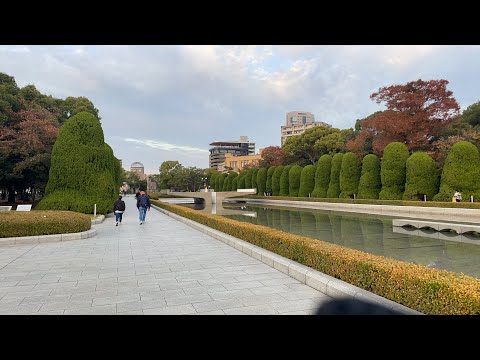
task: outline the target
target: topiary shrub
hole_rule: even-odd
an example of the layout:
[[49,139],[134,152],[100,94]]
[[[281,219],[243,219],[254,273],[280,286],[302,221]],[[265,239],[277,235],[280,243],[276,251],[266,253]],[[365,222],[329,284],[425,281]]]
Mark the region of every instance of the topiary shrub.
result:
[[361,165],[359,160],[356,155],[351,152],[347,152],[343,157],[341,166],[340,175],[340,191],[339,198],[353,198],[354,194],[358,194],[358,188],[361,172]]
[[226,174],[223,174],[223,173],[218,176],[218,186],[219,192],[224,191],[223,188],[226,177]]
[[[227,178],[228,186],[225,191],[236,191],[237,190],[236,188],[233,190],[233,180],[239,175],[235,172],[232,172],[228,174]],[[225,187],[225,184],[224,185]]]
[[477,147],[471,143],[466,141],[459,141],[453,145],[445,161],[441,178],[440,190],[438,194],[434,196],[434,201],[451,201],[454,193],[457,190],[462,193],[464,201],[470,201],[470,196],[474,196],[474,201],[480,201],[480,157]]
[[314,197],[323,198],[327,197],[327,193],[330,181],[331,165],[332,159],[331,155],[326,154],[321,156],[317,164],[317,167],[315,175],[315,184],[314,189],[311,196]]
[[303,168],[298,165],[293,165],[289,172],[289,196],[292,197],[298,197],[299,190],[300,186],[300,181],[302,169]]
[[327,192],[327,198],[338,198],[340,193],[340,175],[342,160],[344,154],[340,153],[334,155],[332,159],[331,170],[330,180],[329,185]]
[[260,168],[257,173],[257,178],[258,194],[263,195],[264,195],[266,187],[267,171],[265,168]]
[[275,196],[279,196],[280,194],[280,179],[283,172],[284,166],[280,165],[281,166],[277,166],[273,174],[272,179],[272,195]]
[[257,189],[257,194],[258,192],[257,178],[258,168],[254,169],[253,168],[252,175],[252,188]]
[[405,189],[406,171],[406,162],[409,156],[409,152],[405,144],[398,142],[394,142],[389,144],[385,147],[383,157],[381,163],[381,176],[382,188],[379,194],[379,199],[384,200],[398,200],[402,198]]
[[231,189],[231,182],[233,177],[230,175],[234,173],[231,173],[227,174],[226,178],[225,178],[223,186],[222,191],[230,191]]
[[244,189],[246,188],[245,185],[246,171],[242,171],[239,175],[238,185],[238,189]]
[[252,173],[251,169],[249,170],[247,170],[245,174],[245,188],[247,189],[251,188],[252,177]]
[[429,154],[422,152],[415,152],[407,159],[406,166],[406,178],[405,191],[403,195],[403,200],[424,200],[424,196],[425,194],[428,200],[432,200],[438,191],[438,173],[435,162]]
[[211,187],[212,188],[216,191],[217,189],[216,182],[218,174],[219,173],[215,172],[211,174],[209,182]]
[[378,157],[374,154],[369,154],[364,157],[362,164],[362,171],[359,183],[358,192],[358,199],[378,199],[381,188],[380,161]]
[[300,186],[298,194],[299,197],[308,197],[312,192],[314,188],[315,180],[315,175],[316,169],[314,165],[307,165],[302,169],[300,179]]
[[280,196],[289,196],[289,173],[292,166],[290,165],[286,165],[283,169],[280,179]]
[[41,210],[68,210],[86,213],[93,213],[95,203],[99,214],[105,214],[113,210],[113,204],[118,194],[118,190],[115,177],[115,160],[112,150],[104,141],[103,131],[99,121],[94,115],[88,112],[80,112],[66,121],[60,130],[52,151],[49,179],[45,192],[46,196],[35,208]]
[[233,178],[232,182],[231,191],[237,191],[238,185],[238,176],[234,177],[236,178]]
[[267,173],[266,188],[266,192],[268,193],[272,193],[273,189],[272,188],[272,180],[273,174],[276,168],[276,166],[272,166],[268,169]]

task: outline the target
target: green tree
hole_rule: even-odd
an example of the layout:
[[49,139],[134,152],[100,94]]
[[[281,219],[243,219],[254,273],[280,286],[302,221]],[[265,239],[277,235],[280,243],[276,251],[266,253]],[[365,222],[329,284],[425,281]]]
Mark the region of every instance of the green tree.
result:
[[474,196],[474,200],[477,201],[480,199],[480,184],[478,180],[480,177],[480,156],[477,148],[471,143],[464,141],[460,141],[452,147],[445,161],[442,173],[439,193],[434,197],[433,201],[451,201],[453,195],[456,190],[460,191],[465,199],[470,199],[470,196]]
[[239,175],[235,172],[230,172],[232,173],[229,173],[225,182],[224,185],[226,188],[225,192],[226,191],[236,191],[236,186],[234,190],[233,187],[233,180]]
[[362,165],[362,171],[359,184],[358,193],[358,199],[378,199],[381,188],[380,161],[378,157],[374,154],[368,154],[363,158]]
[[480,125],[480,101],[477,102],[473,104],[472,104],[465,109],[462,114],[460,119],[462,123],[468,124],[469,125],[473,127]]
[[263,196],[265,192],[266,186],[267,174],[267,170],[264,168],[260,168],[257,173],[257,178],[258,194]]
[[298,165],[293,165],[289,172],[289,196],[292,197],[298,197],[299,190],[300,186],[300,181],[302,169],[302,167]]
[[223,174],[223,173],[218,176],[218,189],[220,189],[216,191],[222,192],[220,191],[225,191],[223,190],[223,186],[226,176],[226,174]]
[[314,189],[312,193],[312,197],[325,198],[327,197],[327,193],[330,181],[331,166],[332,160],[332,156],[327,154],[321,156],[317,164],[317,167],[315,175],[315,185]]
[[163,161],[159,168],[159,179],[161,182],[164,181],[166,182],[169,188],[174,186],[173,185],[172,180],[174,176],[176,171],[181,167],[181,164],[177,161]]
[[245,187],[246,189],[251,188],[252,176],[252,170],[254,169],[250,169],[246,171],[245,178]]
[[276,166],[271,166],[267,171],[266,189],[267,194],[268,193],[272,193],[272,177],[275,170]]
[[314,188],[315,182],[315,177],[316,167],[313,165],[307,165],[302,169],[301,173],[300,182],[300,186],[298,196],[301,197],[308,197],[312,192]]
[[438,191],[438,183],[439,177],[435,162],[430,155],[422,152],[415,152],[406,160],[406,178],[405,191],[403,195],[403,200],[423,200],[423,196],[426,195],[428,200],[432,200]]
[[245,189],[245,184],[246,172],[248,172],[244,170],[239,174],[238,185],[238,189]]
[[409,152],[405,144],[398,142],[394,142],[389,144],[385,147],[383,157],[381,163],[381,172],[382,188],[379,194],[379,199],[384,200],[398,200],[402,199],[405,188],[406,170],[406,162],[409,156]]
[[238,176],[237,176],[233,178],[232,183],[231,191],[236,191],[238,187]]
[[285,166],[280,165],[276,167],[272,176],[272,195],[275,196],[279,196],[280,194],[280,180],[284,167]]
[[45,209],[68,210],[86,213],[93,213],[94,204],[97,204],[97,213],[105,214],[111,211],[118,192],[115,182],[113,168],[114,158],[110,148],[106,146],[102,128],[97,118],[89,112],[81,112],[68,120],[62,127],[53,148],[49,179],[46,189],[46,197],[38,204],[37,209]]
[[289,175],[290,169],[293,167],[290,165],[286,165],[288,166],[285,166],[282,172],[280,179],[280,196],[289,196]]
[[329,186],[327,192],[327,198],[338,198],[340,194],[340,175],[342,160],[344,154],[338,153],[333,156],[331,166],[331,170],[330,181]]
[[354,194],[358,194],[358,188],[361,172],[361,165],[356,155],[351,152],[347,152],[343,157],[341,166],[340,177],[340,198],[353,198]]
[[258,192],[257,178],[258,168],[254,168],[256,169],[252,169],[252,188],[257,189],[257,194]]

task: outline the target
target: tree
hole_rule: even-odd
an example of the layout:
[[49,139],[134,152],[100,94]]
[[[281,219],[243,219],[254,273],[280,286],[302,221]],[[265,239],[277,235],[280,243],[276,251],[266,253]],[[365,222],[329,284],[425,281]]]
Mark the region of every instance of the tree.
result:
[[358,156],[356,157],[363,158],[365,155],[373,153],[373,138],[375,133],[375,129],[368,125],[366,121],[374,118],[378,115],[382,113],[382,111],[377,111],[362,119],[357,119],[355,125],[352,137],[346,144],[346,149],[351,152],[352,152]]
[[361,172],[361,165],[356,155],[351,152],[347,152],[343,157],[341,166],[340,175],[340,191],[339,198],[353,198],[354,194],[358,194],[358,188]]
[[302,169],[300,179],[300,184],[298,196],[301,197],[308,197],[312,192],[314,188],[315,182],[315,177],[316,167],[313,165],[307,165]]
[[239,175],[235,172],[232,172],[228,174],[227,178],[224,183],[224,187],[227,189],[225,191],[237,191],[236,186],[234,190],[233,187],[233,180]]
[[267,194],[268,193],[272,193],[272,177],[275,170],[276,166],[271,166],[267,171],[266,189]]
[[296,164],[303,166],[310,164],[315,164],[322,155],[327,154],[332,155],[340,151],[344,151],[346,142],[353,135],[353,130],[351,129],[342,130],[323,126],[319,126],[306,130],[303,134],[287,138],[287,139],[283,147],[286,155],[286,163],[291,164]]
[[302,167],[298,165],[293,165],[289,172],[289,196],[292,197],[298,197],[299,194],[300,182]]
[[93,103],[86,97],[81,96],[79,97],[67,97],[64,102],[62,109],[63,115],[66,119],[77,114],[77,113],[85,111],[85,112],[89,112],[92,114],[100,121],[99,112],[95,107]]
[[477,102],[473,104],[472,104],[465,109],[462,114],[460,118],[460,121],[473,127],[476,127],[480,125],[480,101]]
[[289,196],[289,173],[292,166],[290,165],[286,165],[283,169],[280,179],[280,196]]
[[231,191],[236,191],[238,187],[238,176],[236,176],[232,181]]
[[317,167],[315,175],[315,184],[314,189],[312,192],[312,197],[325,198],[327,197],[327,193],[330,181],[331,167],[332,160],[332,156],[327,154],[323,154],[320,158],[317,164]]
[[359,183],[358,192],[358,199],[378,199],[381,188],[380,161],[378,157],[374,154],[368,154],[363,158],[362,165],[362,171]]
[[384,200],[401,200],[405,189],[406,171],[406,162],[409,156],[409,152],[407,148],[403,143],[397,142],[389,143],[385,148],[384,153],[381,163],[381,176],[382,188],[379,194],[379,199]]
[[159,177],[158,175],[160,182],[161,182],[165,181],[168,187],[169,188],[174,186],[173,182],[172,184],[172,178],[173,180],[175,173],[183,166],[177,161],[163,161],[159,168]]
[[62,127],[53,148],[51,164],[48,183],[46,187],[46,197],[37,205],[38,209],[47,210],[45,209],[68,210],[86,213],[92,213],[96,203],[97,212],[104,215],[112,210],[113,204],[118,194],[118,190],[115,183],[114,170],[114,163],[115,159],[111,150],[105,143],[102,127],[95,116],[87,112],[81,112],[68,120]]
[[247,189],[251,188],[252,176],[252,170],[254,169],[250,169],[246,171],[245,176],[245,188]]
[[260,168],[257,173],[257,178],[258,194],[263,196],[265,192],[267,176],[267,170],[264,168]]
[[280,180],[284,167],[283,165],[278,165],[280,166],[276,166],[274,172],[272,176],[272,195],[275,196],[279,196],[280,194]]
[[450,201],[453,195],[456,190],[460,191],[463,195],[465,199],[469,199],[472,195],[477,202],[480,198],[480,184],[477,179],[480,179],[480,157],[478,149],[471,143],[464,141],[460,141],[452,147],[445,161],[441,177],[441,181],[439,193],[434,196],[434,201]]
[[246,184],[245,186],[246,171],[242,171],[239,175],[238,182],[238,189],[245,189]]
[[258,168],[254,168],[256,169],[253,169],[252,174],[252,187],[253,189],[257,189],[257,194],[258,192],[257,178]]
[[217,178],[217,184],[216,188],[218,188],[217,192],[225,191],[223,190],[223,186],[226,176],[226,174],[221,173]]
[[432,200],[438,191],[438,182],[439,178],[437,169],[434,161],[428,154],[421,152],[415,152],[406,160],[406,176],[405,191],[403,195],[403,200],[424,200],[424,195],[426,195],[428,200]]
[[283,165],[284,163],[285,154],[282,148],[278,146],[269,146],[261,150],[261,154],[262,160],[260,160],[260,167],[270,168],[272,166],[276,166]]
[[386,103],[387,109],[371,119],[362,122],[362,129],[354,142],[348,144],[348,149],[362,149],[368,141],[372,141],[373,153],[381,155],[386,145],[392,142],[400,142],[405,144],[410,151],[430,150],[432,141],[451,123],[458,117],[460,108],[451,91],[447,90],[448,80],[436,80],[424,81],[420,79],[403,85],[397,85],[381,88],[369,97],[378,103]]
[[340,194],[340,175],[342,160],[344,154],[338,153],[333,156],[332,160],[330,178],[329,186],[327,192],[327,198],[338,198]]

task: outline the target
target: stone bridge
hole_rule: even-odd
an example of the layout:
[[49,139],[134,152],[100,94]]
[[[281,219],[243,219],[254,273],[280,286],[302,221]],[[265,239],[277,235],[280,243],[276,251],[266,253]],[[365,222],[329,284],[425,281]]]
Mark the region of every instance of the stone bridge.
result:
[[256,194],[256,189],[239,189],[236,191],[218,192],[206,191],[202,189],[201,191],[197,192],[168,192],[168,195],[176,195],[174,196],[193,198],[195,203],[221,204],[224,199],[230,198],[252,194]]

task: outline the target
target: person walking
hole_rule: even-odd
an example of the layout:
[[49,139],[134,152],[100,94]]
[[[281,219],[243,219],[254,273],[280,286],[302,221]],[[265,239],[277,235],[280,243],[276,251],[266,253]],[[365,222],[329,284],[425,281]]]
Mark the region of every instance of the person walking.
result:
[[150,211],[150,206],[151,208],[149,196],[143,191],[140,191],[140,195],[137,198],[137,207],[139,211],[139,213],[140,225],[141,225],[145,222],[145,218],[147,210]]
[[120,223],[121,225],[122,219],[123,213],[124,213],[126,208],[125,203],[122,199],[122,195],[119,195],[117,200],[115,201],[114,206],[114,211],[116,219],[116,226],[120,225],[118,224]]

